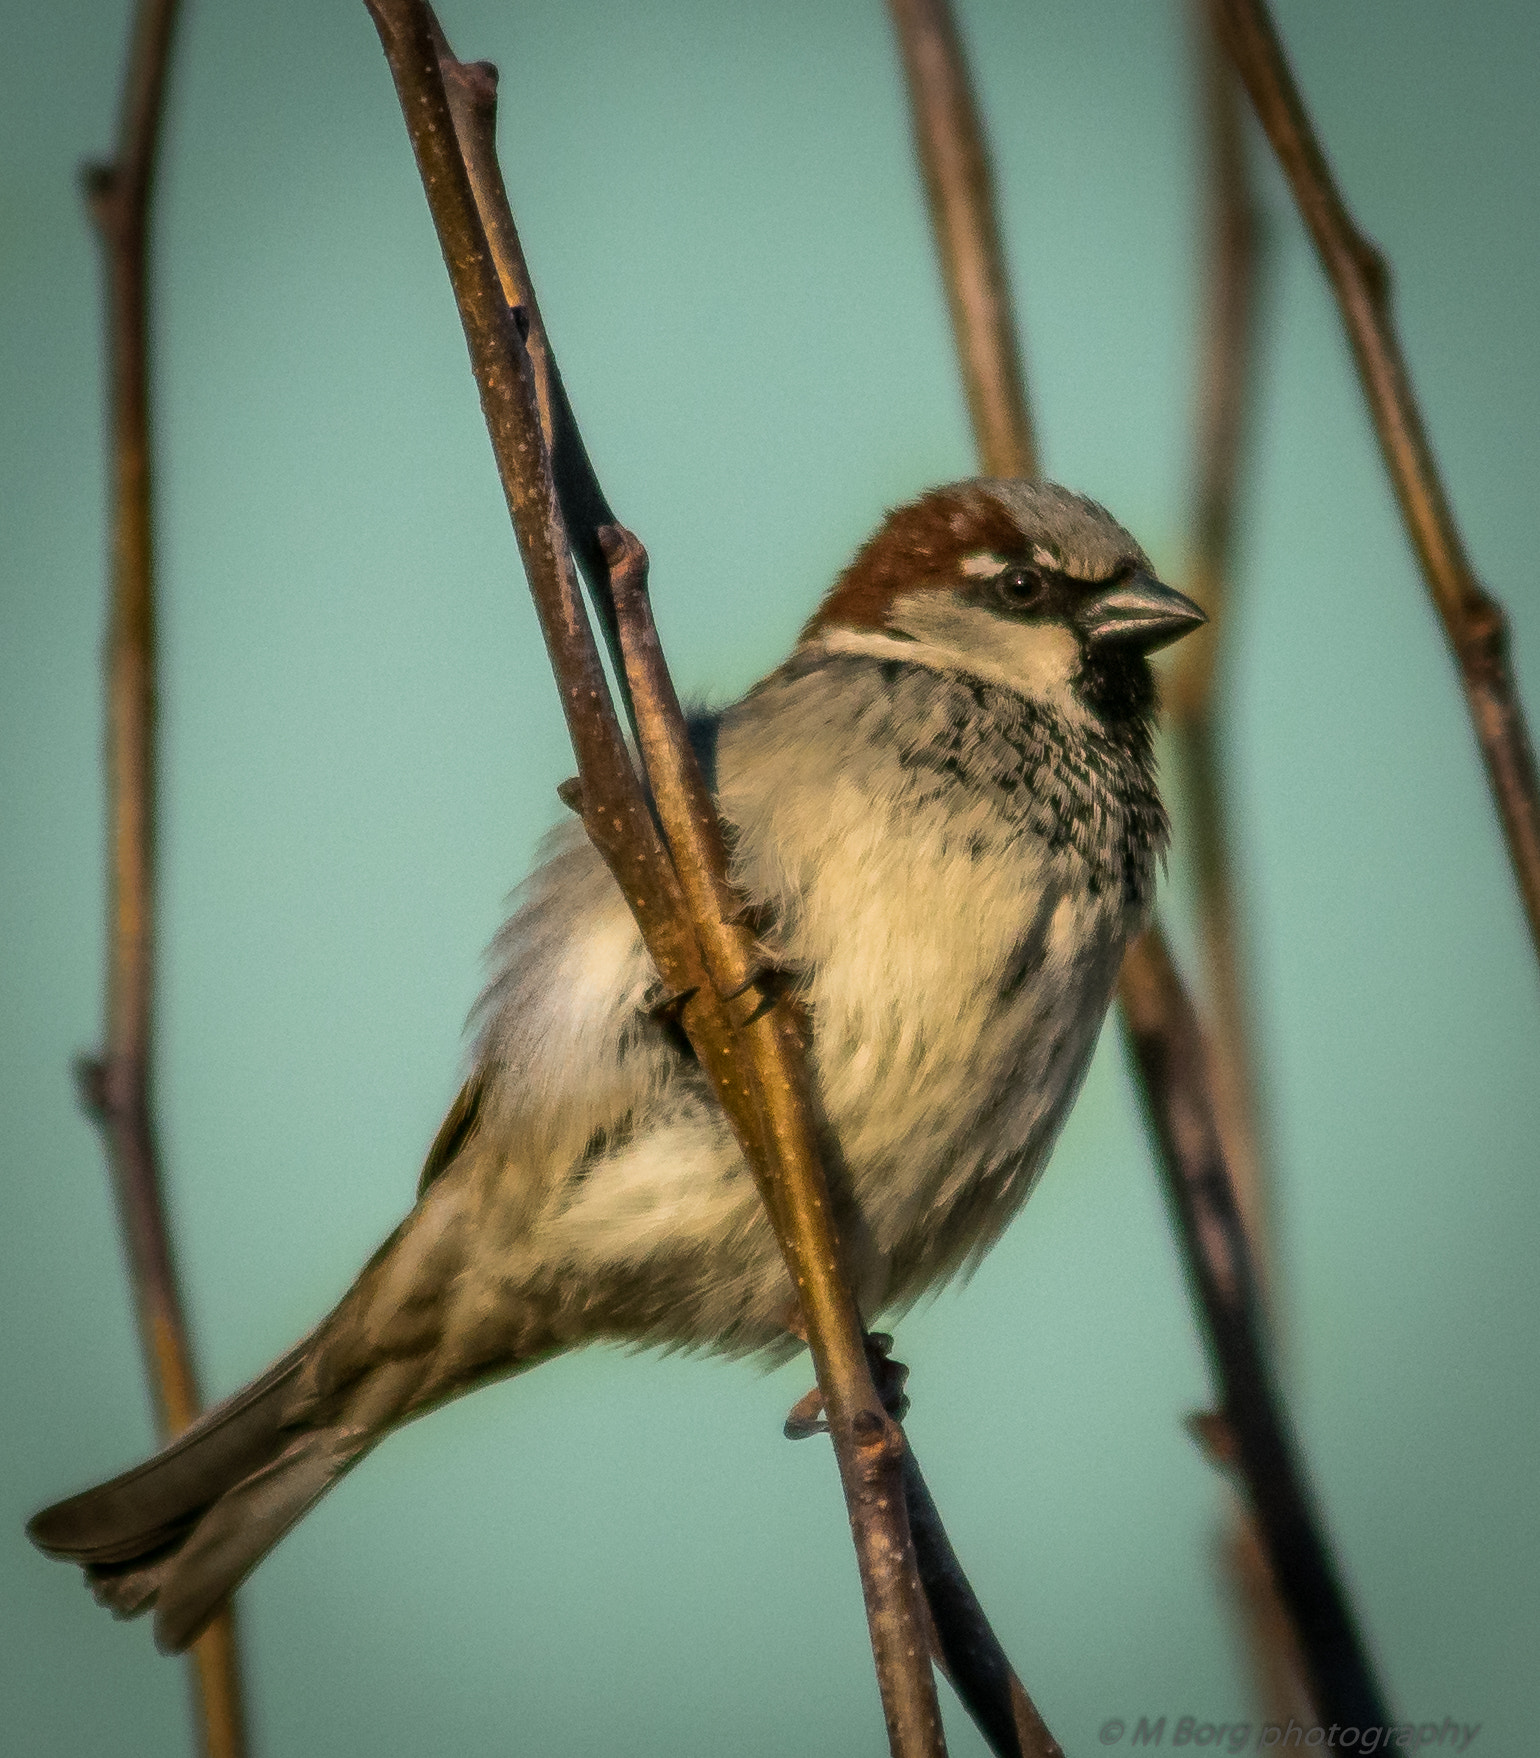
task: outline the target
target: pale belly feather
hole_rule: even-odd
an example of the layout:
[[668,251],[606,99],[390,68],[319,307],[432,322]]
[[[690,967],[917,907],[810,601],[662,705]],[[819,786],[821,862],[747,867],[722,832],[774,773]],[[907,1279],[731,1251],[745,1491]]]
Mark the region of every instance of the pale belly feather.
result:
[[[869,1319],[965,1266],[990,1244],[1023,1201],[1077,1092],[1099,1031],[1127,934],[1139,915],[1120,886],[1090,883],[1086,852],[1039,836],[996,788],[979,790],[912,759],[881,724],[882,706],[847,674],[774,680],[725,717],[718,742],[719,796],[734,833],[734,876],[767,920],[766,946],[797,984],[811,1015],[816,1079],[829,1129],[831,1181],[862,1308]],[[562,851],[532,882],[499,947],[502,967],[486,997],[478,1055],[496,1066],[505,1114],[498,1135],[540,1143],[540,1167],[504,1165],[494,1180],[524,1215],[520,1274],[571,1290],[574,1327],[668,1343],[774,1349],[791,1309],[791,1289],[753,1181],[698,1072],[644,1015],[651,968],[620,897],[587,844],[569,833]],[[508,1275],[488,1251],[470,1280]]]

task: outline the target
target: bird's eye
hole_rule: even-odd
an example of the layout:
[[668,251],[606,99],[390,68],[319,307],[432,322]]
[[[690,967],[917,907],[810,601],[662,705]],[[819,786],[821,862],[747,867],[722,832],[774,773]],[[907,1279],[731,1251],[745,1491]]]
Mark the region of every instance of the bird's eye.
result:
[[995,583],[995,593],[1002,606],[1013,611],[1026,611],[1039,607],[1046,597],[1046,583],[1042,575],[1030,569],[1014,569],[1000,576]]

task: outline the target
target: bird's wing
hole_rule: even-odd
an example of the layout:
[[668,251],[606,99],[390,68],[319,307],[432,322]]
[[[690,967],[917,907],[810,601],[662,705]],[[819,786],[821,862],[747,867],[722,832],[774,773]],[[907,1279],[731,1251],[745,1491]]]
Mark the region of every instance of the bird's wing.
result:
[[476,1132],[480,1122],[480,1109],[485,1083],[485,1074],[479,1069],[463,1085],[449,1109],[429,1149],[417,1185],[418,1200],[450,1165]]

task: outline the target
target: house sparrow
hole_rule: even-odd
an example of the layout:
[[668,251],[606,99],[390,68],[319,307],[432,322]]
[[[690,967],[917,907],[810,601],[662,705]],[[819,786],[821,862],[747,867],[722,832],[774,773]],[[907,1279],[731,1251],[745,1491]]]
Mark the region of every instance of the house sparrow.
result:
[[[1145,920],[1168,826],[1155,786],[1151,738],[1156,695],[1146,655],[1204,620],[1194,603],[1154,579],[1140,546],[1099,506],[1061,488],[1022,481],[977,481],[938,489],[891,514],[829,591],[788,660],[733,705],[691,725],[729,835],[732,870],[769,956],[797,987],[811,1019],[811,1056],[835,1211],[858,1302],[867,1318],[905,1305],[988,1250],[1025,1198],[1080,1087],[1128,941]],[[321,1326],[250,1386],[208,1413],[148,1464],[37,1515],[28,1531],[43,1551],[81,1563],[98,1598],[124,1617],[155,1607],[158,1645],[174,1653],[192,1642],[238,1584],[316,1499],[393,1428],[464,1391],[596,1338],[784,1357],[797,1347],[795,1296],[753,1179],[690,1051],[658,1010],[659,981],[620,890],[577,824],[559,830],[492,947],[493,976],[477,1008],[473,1072],[428,1155],[415,1206]]]

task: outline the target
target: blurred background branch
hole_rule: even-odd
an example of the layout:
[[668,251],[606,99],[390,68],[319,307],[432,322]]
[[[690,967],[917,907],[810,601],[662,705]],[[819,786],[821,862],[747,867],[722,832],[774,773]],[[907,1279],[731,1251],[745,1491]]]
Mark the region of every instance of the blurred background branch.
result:
[[[76,1069],[82,1103],[100,1127],[115,1190],[146,1375],[162,1440],[190,1425],[200,1406],[194,1359],[170,1238],[157,1145],[153,1103],[156,918],[157,684],[153,463],[151,429],[149,253],[152,207],[170,61],[178,12],[177,0],[139,0],[125,64],[115,156],[84,169],[87,204],[101,241],[105,273],[111,513],[110,611],[104,656],[109,869],[105,1046],[99,1057],[81,1059]],[[228,1609],[215,1620],[190,1653],[195,1729],[208,1758],[241,1758],[246,1742],[234,1613]]]
[[1200,101],[1201,173],[1205,251],[1198,401],[1187,590],[1209,612],[1209,624],[1176,648],[1163,695],[1182,785],[1181,835],[1194,866],[1197,926],[1203,953],[1214,1092],[1228,1160],[1264,1287],[1269,1280],[1269,1193],[1260,1124],[1266,1108],[1253,1042],[1251,991],[1244,964],[1227,798],[1232,783],[1223,763],[1215,686],[1224,668],[1224,636],[1229,625],[1239,503],[1254,414],[1263,223],[1248,169],[1242,113],[1234,74],[1216,39],[1213,0],[1192,0],[1190,28]]
[[1234,60],[1282,168],[1336,297],[1381,450],[1422,575],[1454,656],[1537,956],[1540,952],[1540,788],[1529,730],[1510,664],[1510,635],[1506,611],[1476,578],[1441,479],[1393,320],[1390,269],[1382,253],[1360,232],[1342,199],[1263,0],[1219,0],[1217,16]]
[[[1240,88],[1218,37],[1214,0],[1190,0],[1188,14],[1200,119],[1200,183],[1203,205],[1204,279],[1187,589],[1209,612],[1209,624],[1177,648],[1164,688],[1167,719],[1181,786],[1180,834],[1193,868],[1196,925],[1210,1028],[1206,1038],[1214,1110],[1264,1304],[1276,1277],[1271,1164],[1264,1129],[1268,1108],[1253,1019],[1254,986],[1244,955],[1245,936],[1233,855],[1229,798],[1235,782],[1224,761],[1220,714],[1227,630],[1231,627],[1238,515],[1255,414],[1260,315],[1266,259],[1263,217],[1250,173]],[[1217,1545],[1216,1565],[1249,1655],[1259,1706],[1274,1722],[1309,1721],[1315,1713],[1296,1638],[1243,1492],[1234,1498]],[[1193,1417],[1190,1426],[1209,1460],[1233,1483],[1234,1442],[1223,1416]],[[1277,1347],[1279,1306],[1272,1304],[1269,1325]]]
[[957,28],[947,0],[888,0],[906,75],[913,143],[926,194],[933,236],[952,322],[956,353],[982,475],[1006,478],[1037,476],[1039,467],[1013,301],[998,227],[992,168]]

